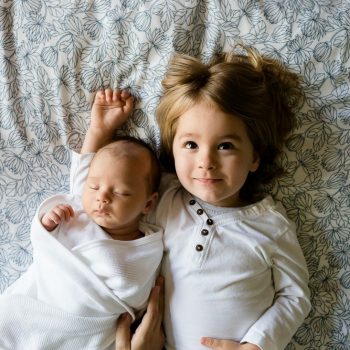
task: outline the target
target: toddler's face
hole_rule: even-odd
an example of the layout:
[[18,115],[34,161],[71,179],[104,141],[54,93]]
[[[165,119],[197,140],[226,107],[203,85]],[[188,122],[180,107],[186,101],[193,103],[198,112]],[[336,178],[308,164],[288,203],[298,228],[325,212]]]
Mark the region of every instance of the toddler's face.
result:
[[84,210],[90,217],[93,220],[114,238],[123,239],[119,234],[130,233],[133,229],[138,228],[140,216],[148,211],[150,203],[151,197],[148,190],[148,183],[145,179],[149,173],[150,166],[147,155],[140,150],[140,154],[131,156],[121,151],[119,155],[112,155],[107,150],[97,154],[93,160],[83,192],[82,199]]
[[190,109],[179,118],[173,144],[173,151],[176,172],[179,180],[186,190],[195,196],[213,205],[227,207],[241,206],[239,192],[244,184],[249,173],[256,171],[259,165],[259,159],[255,152],[246,131],[244,123],[237,117],[223,113],[218,109],[209,106],[202,101]]

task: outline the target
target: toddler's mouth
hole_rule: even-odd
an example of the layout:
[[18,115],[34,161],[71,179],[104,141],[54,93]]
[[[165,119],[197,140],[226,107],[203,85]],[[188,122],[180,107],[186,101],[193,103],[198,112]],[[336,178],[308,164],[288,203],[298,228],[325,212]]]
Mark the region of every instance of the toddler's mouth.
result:
[[221,179],[213,178],[195,178],[195,180],[201,183],[206,184],[211,184],[216,183],[220,181],[221,181]]

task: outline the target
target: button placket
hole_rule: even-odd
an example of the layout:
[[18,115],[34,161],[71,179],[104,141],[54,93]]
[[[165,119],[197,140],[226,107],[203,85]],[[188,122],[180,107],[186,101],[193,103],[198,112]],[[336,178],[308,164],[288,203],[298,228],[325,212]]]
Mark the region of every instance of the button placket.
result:
[[210,237],[210,234],[212,230],[214,222],[211,218],[208,217],[206,213],[197,202],[196,200],[192,198],[188,202],[193,209],[197,216],[200,216],[203,221],[203,225],[198,234],[195,235],[194,244],[195,244],[193,248],[195,252],[196,261],[201,262],[204,257],[206,249],[207,243]]

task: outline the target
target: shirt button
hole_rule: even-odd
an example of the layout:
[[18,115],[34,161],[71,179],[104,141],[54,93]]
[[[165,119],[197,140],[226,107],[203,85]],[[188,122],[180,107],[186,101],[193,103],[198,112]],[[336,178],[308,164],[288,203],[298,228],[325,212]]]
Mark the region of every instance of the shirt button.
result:
[[206,221],[208,225],[211,225],[215,222],[211,219],[207,219],[207,221]]
[[195,247],[198,252],[202,251],[203,250],[203,246],[199,244],[197,245],[195,246],[197,247]]
[[202,209],[198,209],[197,212],[198,215],[202,215],[203,214],[203,210]]
[[193,205],[197,202],[193,199],[191,199],[189,202],[190,205]]
[[208,235],[209,231],[207,229],[203,229],[201,232],[202,235],[204,236]]

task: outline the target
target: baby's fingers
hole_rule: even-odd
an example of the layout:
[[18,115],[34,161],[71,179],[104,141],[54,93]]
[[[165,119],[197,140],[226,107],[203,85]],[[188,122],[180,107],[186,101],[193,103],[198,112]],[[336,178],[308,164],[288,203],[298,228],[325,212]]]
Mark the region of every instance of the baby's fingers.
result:
[[122,91],[118,89],[114,90],[113,91],[112,98],[113,102],[117,102],[122,100],[121,99]]
[[100,90],[96,92],[94,100],[94,103],[105,103],[106,101],[106,97],[105,90]]
[[[72,207],[70,205],[60,204],[61,205],[57,205],[52,211],[53,215],[54,214],[53,218],[54,217],[53,221],[58,224],[63,218],[66,222],[67,221],[72,217],[74,216],[74,211]],[[59,220],[58,222],[54,221],[56,220],[54,219]]]
[[[128,94],[127,96],[128,96],[125,100],[124,99],[125,103],[123,110],[124,108],[124,113],[128,114],[129,113],[133,110],[134,104],[134,99],[132,95]],[[124,91],[123,92],[124,94]]]

